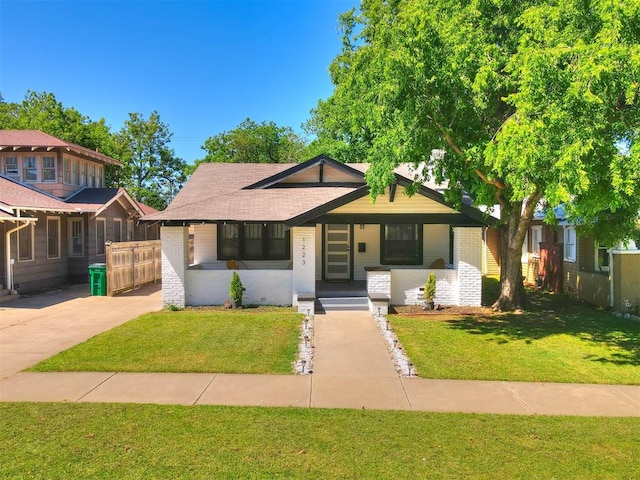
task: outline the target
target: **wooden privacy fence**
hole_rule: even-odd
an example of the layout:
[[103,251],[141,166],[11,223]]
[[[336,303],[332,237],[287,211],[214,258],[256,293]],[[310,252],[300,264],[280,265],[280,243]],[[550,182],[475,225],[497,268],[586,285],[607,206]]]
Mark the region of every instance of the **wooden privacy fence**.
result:
[[124,242],[117,242],[107,243],[106,250],[107,294],[109,296],[131,290],[143,285],[161,280],[162,264],[160,239],[152,241]]

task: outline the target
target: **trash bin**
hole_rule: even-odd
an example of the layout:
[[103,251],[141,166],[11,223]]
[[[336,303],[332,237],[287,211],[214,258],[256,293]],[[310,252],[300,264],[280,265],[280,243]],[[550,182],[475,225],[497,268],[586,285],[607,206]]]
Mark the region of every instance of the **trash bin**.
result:
[[90,288],[92,296],[106,296],[107,292],[106,265],[105,263],[96,263],[89,266]]

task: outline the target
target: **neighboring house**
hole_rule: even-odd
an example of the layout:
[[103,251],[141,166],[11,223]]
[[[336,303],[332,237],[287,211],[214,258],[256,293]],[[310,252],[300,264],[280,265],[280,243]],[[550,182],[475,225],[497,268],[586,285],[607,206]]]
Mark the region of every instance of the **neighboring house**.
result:
[[[640,250],[633,240],[612,247],[600,245],[591,237],[578,235],[575,224],[565,219],[563,208],[557,208],[555,214],[558,221],[557,227],[544,224],[542,214],[537,214],[530,227],[524,243],[522,256],[523,272],[526,281],[533,284],[540,284],[545,288],[558,293],[562,292],[577,299],[600,306],[611,307],[618,311],[627,312],[640,302]],[[625,304],[625,300],[631,302],[632,308]]]
[[100,153],[59,139],[39,131],[21,130],[0,130],[0,284],[2,288],[24,292],[50,288],[70,282],[86,282],[88,278],[88,266],[95,262],[105,262],[105,241],[114,241],[159,239],[159,225],[137,225],[140,216],[154,212],[135,201],[124,189],[104,188],[104,173],[106,165],[121,166],[118,161]]
[[[420,291],[430,270],[438,275],[436,303],[451,305],[480,305],[483,229],[488,222],[481,212],[465,203],[458,211],[445,201],[441,192],[424,184],[412,198],[405,194],[405,188],[412,183],[413,176],[408,168],[398,168],[394,184],[372,203],[364,176],[368,164],[342,164],[323,155],[300,164],[239,164],[205,163],[200,166],[165,211],[144,217],[144,221],[161,222],[163,257],[163,303],[178,305],[222,304],[227,300],[232,270],[237,268],[246,290],[244,303],[306,306],[316,295],[316,286],[324,282],[364,282],[370,298],[383,298],[395,305],[421,303]],[[194,245],[193,264],[189,262],[189,227],[193,230]]]

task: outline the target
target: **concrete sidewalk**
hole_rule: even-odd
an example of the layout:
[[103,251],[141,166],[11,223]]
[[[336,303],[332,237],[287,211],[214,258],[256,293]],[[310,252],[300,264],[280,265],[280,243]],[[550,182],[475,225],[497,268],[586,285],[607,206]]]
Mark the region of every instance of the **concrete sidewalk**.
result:
[[159,292],[151,290],[116,298],[79,296],[67,301],[39,307],[32,305],[32,319],[22,311],[0,309],[0,360],[2,364],[0,387],[0,401],[111,402],[198,405],[228,405],[411,410],[415,411],[607,416],[640,416],[640,386],[591,385],[412,379],[398,377],[374,321],[367,312],[329,312],[315,317],[315,354],[313,375],[250,375],[92,372],[68,373],[40,373],[19,371],[65,348],[147,311],[160,308]]

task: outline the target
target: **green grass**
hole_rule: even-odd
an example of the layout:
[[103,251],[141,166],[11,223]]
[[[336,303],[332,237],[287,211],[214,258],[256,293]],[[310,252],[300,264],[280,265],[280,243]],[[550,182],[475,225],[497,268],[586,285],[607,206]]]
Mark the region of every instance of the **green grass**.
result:
[[283,374],[292,373],[292,364],[296,358],[302,315],[283,308],[277,309],[249,309],[237,311],[225,311],[190,309],[176,312],[165,311],[146,314],[39,363],[30,370],[36,371],[107,371],[130,372],[208,372],[231,373],[264,373]]
[[54,479],[59,478],[90,479],[261,479],[284,478],[322,479],[415,479],[420,478],[529,479],[640,479],[640,438],[640,418],[610,418],[472,415],[382,411],[223,407],[206,406],[196,407],[142,405],[14,403],[0,405],[0,479]]
[[577,303],[564,296],[530,292],[530,306],[526,312],[520,313],[462,317],[424,316],[407,317],[391,316],[390,321],[409,357],[423,378],[435,378],[608,384],[640,384],[640,323],[619,318],[589,305]]

